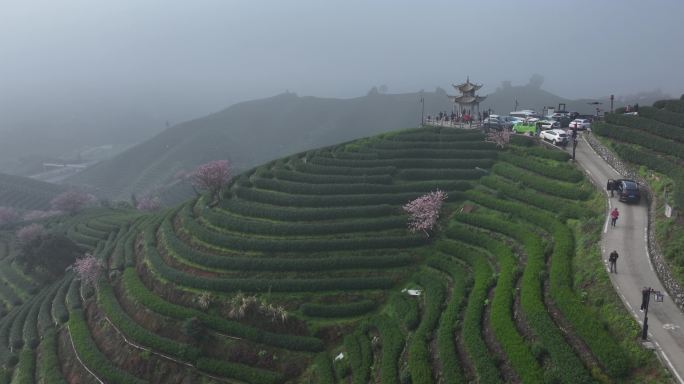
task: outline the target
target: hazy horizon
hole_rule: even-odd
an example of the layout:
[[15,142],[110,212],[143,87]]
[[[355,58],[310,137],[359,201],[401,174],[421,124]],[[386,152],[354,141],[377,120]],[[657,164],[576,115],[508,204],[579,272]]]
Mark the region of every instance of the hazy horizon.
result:
[[178,1],[139,1],[93,2],[82,0],[53,1],[41,0],[29,2],[7,1],[0,3],[0,46],[4,57],[0,64],[0,132],[30,130],[58,135],[95,127],[94,132],[126,126],[135,131],[163,129],[166,122],[174,124],[220,110],[238,102],[275,95],[289,90],[303,96],[346,98],[362,96],[373,86],[385,85],[390,94],[442,88],[451,91],[450,84],[467,78],[484,84],[483,95],[494,91],[504,80],[523,86],[535,72],[546,78],[542,88],[565,98],[590,98],[610,94],[623,95],[659,89],[677,98],[684,90],[684,80],[677,70],[684,66],[684,54],[675,45],[684,35],[679,16],[684,13],[684,2],[669,0],[646,3],[636,1],[551,3],[542,1],[486,1],[475,4],[432,1],[417,3],[402,1],[287,2],[263,1],[246,2],[209,0],[191,4]]

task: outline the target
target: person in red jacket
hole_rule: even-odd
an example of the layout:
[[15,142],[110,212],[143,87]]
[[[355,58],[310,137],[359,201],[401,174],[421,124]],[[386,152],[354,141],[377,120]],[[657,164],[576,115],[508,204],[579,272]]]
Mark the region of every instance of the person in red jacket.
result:
[[619,216],[619,212],[617,207],[613,209],[610,214],[611,222],[611,226],[615,227]]

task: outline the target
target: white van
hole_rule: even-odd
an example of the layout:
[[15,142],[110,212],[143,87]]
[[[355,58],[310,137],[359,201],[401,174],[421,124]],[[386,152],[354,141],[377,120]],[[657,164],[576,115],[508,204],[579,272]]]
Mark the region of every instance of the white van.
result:
[[522,110],[520,111],[516,111],[509,113],[510,116],[522,118],[522,119],[539,118],[539,115],[533,110]]

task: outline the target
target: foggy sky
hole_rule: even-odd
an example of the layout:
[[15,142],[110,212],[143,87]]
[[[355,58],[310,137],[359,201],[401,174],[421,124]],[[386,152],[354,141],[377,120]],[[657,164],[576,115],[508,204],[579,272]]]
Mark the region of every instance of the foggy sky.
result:
[[504,80],[511,80],[514,85],[525,84],[534,72],[545,76],[543,88],[564,97],[573,98],[648,91],[658,88],[677,97],[684,92],[684,50],[680,49],[684,36],[684,2],[680,0],[628,1],[532,1],[528,0],[472,1],[345,0],[339,1],[118,0],[114,1],[75,0],[0,0],[0,130],[33,114],[34,119],[49,115],[52,109],[76,114],[98,107],[111,113],[140,113],[162,120],[178,122],[219,110],[239,101],[270,96],[288,90],[303,95],[334,97],[353,97],[365,94],[372,85],[386,85],[390,93],[431,90],[465,80],[466,76],[485,85],[482,94],[493,91]]

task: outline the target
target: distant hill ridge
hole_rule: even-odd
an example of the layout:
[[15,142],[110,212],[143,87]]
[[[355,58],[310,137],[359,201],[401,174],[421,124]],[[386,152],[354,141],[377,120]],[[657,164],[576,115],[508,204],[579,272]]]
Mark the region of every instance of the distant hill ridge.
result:
[[[83,184],[96,189],[100,196],[115,199],[129,199],[132,193],[138,194],[161,189],[165,203],[173,204],[192,196],[192,190],[186,186],[178,186],[173,176],[179,171],[192,169],[203,162],[215,159],[229,159],[237,170],[244,170],[273,159],[289,154],[397,129],[417,126],[421,118],[421,97],[424,97],[425,115],[453,109],[445,91],[439,88],[433,92],[421,92],[401,94],[383,94],[373,88],[366,96],[348,99],[301,97],[293,93],[285,93],[273,97],[239,103],[219,112],[174,126],[112,159],[104,161],[68,179],[70,184]],[[594,107],[583,100],[569,101],[531,85],[525,86],[504,86],[488,96],[483,106],[501,114],[511,112],[517,99],[521,108],[540,108],[545,105],[567,104],[569,109],[590,113]]]
[[58,185],[35,180],[25,177],[4,174],[0,173],[0,206],[5,206],[19,209],[36,210],[44,210],[50,208],[50,201],[60,193],[64,191],[65,187]]

